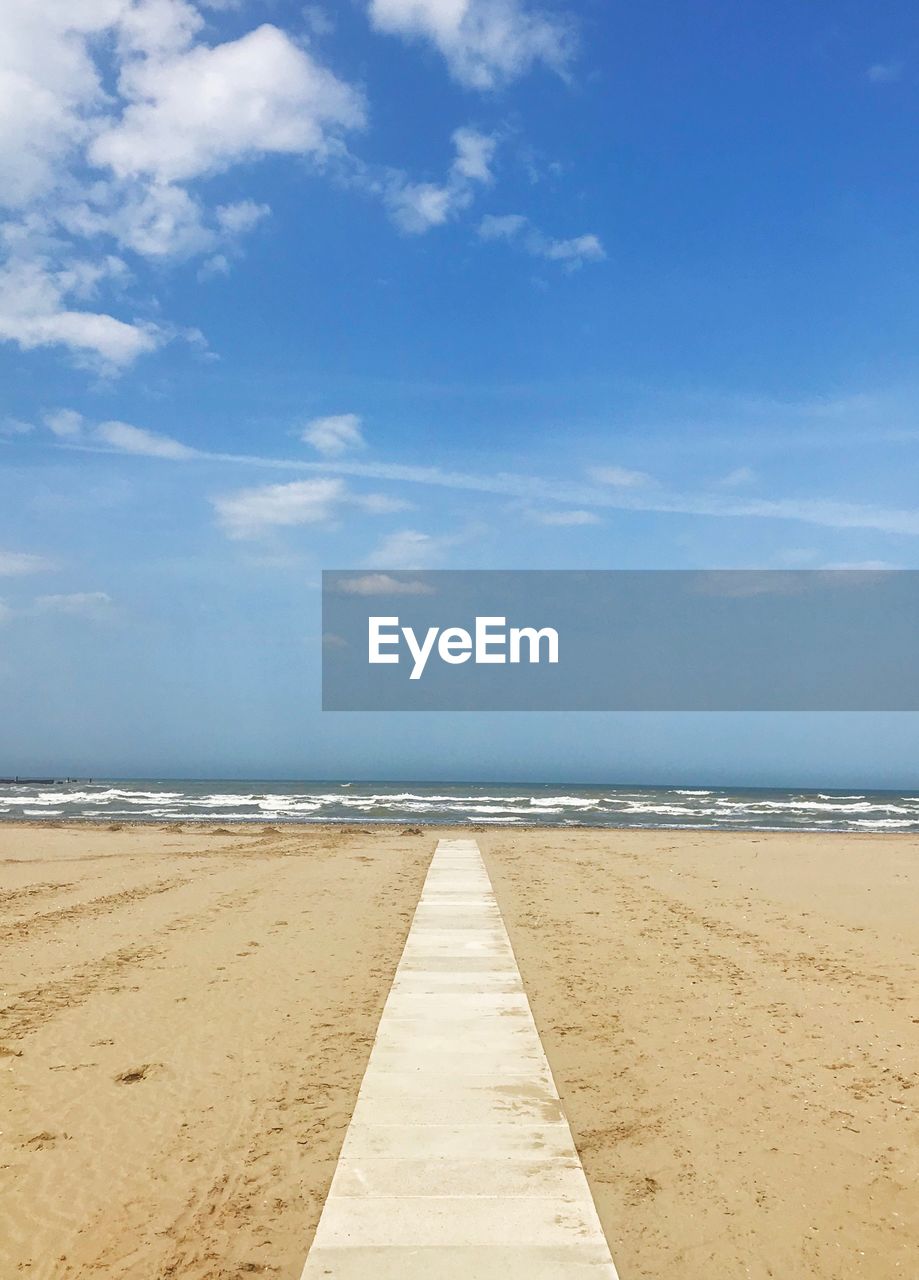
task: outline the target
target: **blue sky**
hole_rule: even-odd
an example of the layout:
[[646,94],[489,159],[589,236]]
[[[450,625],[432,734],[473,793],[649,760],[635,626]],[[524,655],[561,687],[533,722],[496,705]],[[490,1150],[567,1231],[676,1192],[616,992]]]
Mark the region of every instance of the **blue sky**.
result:
[[316,6],[256,0],[193,5],[185,0],[19,0],[0,16],[0,200],[0,768],[136,774],[248,774],[851,782],[916,785],[916,717],[323,716],[318,710],[318,579],[322,567],[919,567],[919,510],[916,506],[919,195],[915,148],[919,35],[912,5],[530,4],[528,0],[361,0]]

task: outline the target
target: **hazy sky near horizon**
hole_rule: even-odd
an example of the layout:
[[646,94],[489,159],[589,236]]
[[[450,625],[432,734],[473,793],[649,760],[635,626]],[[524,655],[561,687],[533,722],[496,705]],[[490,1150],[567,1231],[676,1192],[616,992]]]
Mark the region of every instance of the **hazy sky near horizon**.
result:
[[905,3],[615,4],[605,0],[353,0],[307,5],[276,0],[13,0],[0,12],[0,770],[141,774],[465,777],[917,784],[917,717],[323,715],[318,711],[319,573],[325,568],[813,568],[859,564],[919,568],[919,309],[919,173],[915,159],[919,42],[915,7]]

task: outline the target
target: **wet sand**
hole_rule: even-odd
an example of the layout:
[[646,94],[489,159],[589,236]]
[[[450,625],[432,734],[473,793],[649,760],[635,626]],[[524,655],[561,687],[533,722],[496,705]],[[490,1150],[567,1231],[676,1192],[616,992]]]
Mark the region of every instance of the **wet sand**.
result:
[[[449,830],[343,832],[328,828],[103,827],[7,824],[0,834],[0,1276],[66,1280],[88,1275],[126,1280],[238,1280],[256,1274],[298,1280],[435,841]],[[553,830],[476,830],[535,1015],[622,1280],[735,1280],[736,1276],[885,1280],[914,1275],[918,1252],[919,1080],[919,842],[914,838]]]

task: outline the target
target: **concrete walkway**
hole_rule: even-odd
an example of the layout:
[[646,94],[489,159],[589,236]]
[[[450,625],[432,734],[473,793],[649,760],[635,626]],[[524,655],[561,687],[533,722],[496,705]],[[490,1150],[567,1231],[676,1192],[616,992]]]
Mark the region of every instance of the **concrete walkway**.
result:
[[303,1272],[303,1280],[614,1280],[616,1273],[522,985],[521,978],[481,855],[473,839],[439,841],[378,1031],[329,1194]]

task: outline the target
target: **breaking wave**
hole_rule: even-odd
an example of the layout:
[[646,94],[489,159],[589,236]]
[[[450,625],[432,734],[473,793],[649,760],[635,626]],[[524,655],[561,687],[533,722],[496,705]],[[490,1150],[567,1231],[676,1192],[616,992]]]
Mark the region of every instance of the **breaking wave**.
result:
[[0,814],[3,818],[236,823],[240,822],[393,824],[404,823],[619,827],[625,828],[919,832],[919,795],[904,793],[681,788],[511,786],[462,784],[300,783],[252,780],[213,783],[146,780],[138,783],[108,781],[53,784],[0,783]]

